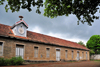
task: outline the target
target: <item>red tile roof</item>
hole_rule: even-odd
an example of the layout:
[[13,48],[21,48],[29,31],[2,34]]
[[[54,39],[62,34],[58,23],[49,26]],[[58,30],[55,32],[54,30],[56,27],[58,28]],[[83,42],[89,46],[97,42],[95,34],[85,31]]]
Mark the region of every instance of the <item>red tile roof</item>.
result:
[[11,26],[0,24],[0,36],[10,37],[20,39],[32,41],[36,42],[40,42],[44,43],[57,45],[62,46],[71,47],[72,48],[76,48],[80,49],[89,50],[89,49],[81,45],[74,42],[69,41],[57,38],[45,35],[33,32],[29,31],[27,31],[27,37],[23,37],[14,35],[13,30],[12,32]]

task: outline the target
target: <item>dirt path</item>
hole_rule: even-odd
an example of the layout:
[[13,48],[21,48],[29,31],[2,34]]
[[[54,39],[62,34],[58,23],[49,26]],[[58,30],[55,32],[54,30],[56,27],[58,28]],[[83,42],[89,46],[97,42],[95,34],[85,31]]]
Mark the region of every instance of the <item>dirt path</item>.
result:
[[94,61],[83,61],[79,62],[57,62],[51,63],[47,63],[33,64],[26,65],[14,66],[1,66],[4,67],[100,67],[100,62]]

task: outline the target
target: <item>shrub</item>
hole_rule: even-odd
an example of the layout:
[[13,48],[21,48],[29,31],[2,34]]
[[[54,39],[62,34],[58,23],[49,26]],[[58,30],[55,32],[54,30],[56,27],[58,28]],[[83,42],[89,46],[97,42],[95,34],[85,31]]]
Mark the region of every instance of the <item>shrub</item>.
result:
[[25,61],[20,57],[12,57],[10,60],[10,61],[12,64],[13,65],[20,65]]
[[5,59],[4,61],[4,65],[8,65],[6,66],[11,65],[10,59]]
[[20,65],[25,61],[20,57],[11,57],[13,58],[9,59],[0,58],[0,66],[3,66],[8,65],[6,66],[11,65]]
[[0,66],[2,66],[6,63],[3,62],[5,61],[4,58],[0,58]]

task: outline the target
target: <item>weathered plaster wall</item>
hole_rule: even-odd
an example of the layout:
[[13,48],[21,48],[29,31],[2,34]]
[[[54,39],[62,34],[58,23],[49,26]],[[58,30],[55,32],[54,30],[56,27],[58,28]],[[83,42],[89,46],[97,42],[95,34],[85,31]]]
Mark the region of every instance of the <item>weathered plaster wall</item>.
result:
[[[40,61],[56,61],[56,48],[59,48],[60,50],[60,59],[64,60],[77,60],[77,51],[79,51],[80,60],[89,60],[89,51],[81,50],[74,49],[68,48],[57,46],[49,45],[48,43],[48,45],[37,43],[25,41],[14,39],[0,37],[0,41],[3,41],[4,44],[3,55],[2,57],[7,58],[15,57],[16,55],[16,44],[23,45],[24,45],[24,60]],[[38,57],[36,58],[34,58],[34,47],[38,47]],[[46,58],[46,48],[50,48],[50,57],[48,58]],[[67,50],[67,59],[65,56],[65,50]],[[74,56],[73,57],[75,58],[72,59],[72,50],[74,52]],[[84,52],[84,57],[82,57],[82,52]],[[86,53],[87,51],[87,55],[88,59],[86,59]],[[42,54],[42,58],[41,56]]]
[[100,54],[94,54],[96,55],[91,55],[91,59],[100,60]]

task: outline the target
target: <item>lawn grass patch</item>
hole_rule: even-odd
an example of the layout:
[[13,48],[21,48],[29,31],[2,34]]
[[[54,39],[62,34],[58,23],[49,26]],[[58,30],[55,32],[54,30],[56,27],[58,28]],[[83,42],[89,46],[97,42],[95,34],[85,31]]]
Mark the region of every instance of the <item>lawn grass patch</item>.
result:
[[100,60],[95,60],[91,59],[91,61],[96,61],[100,62]]

